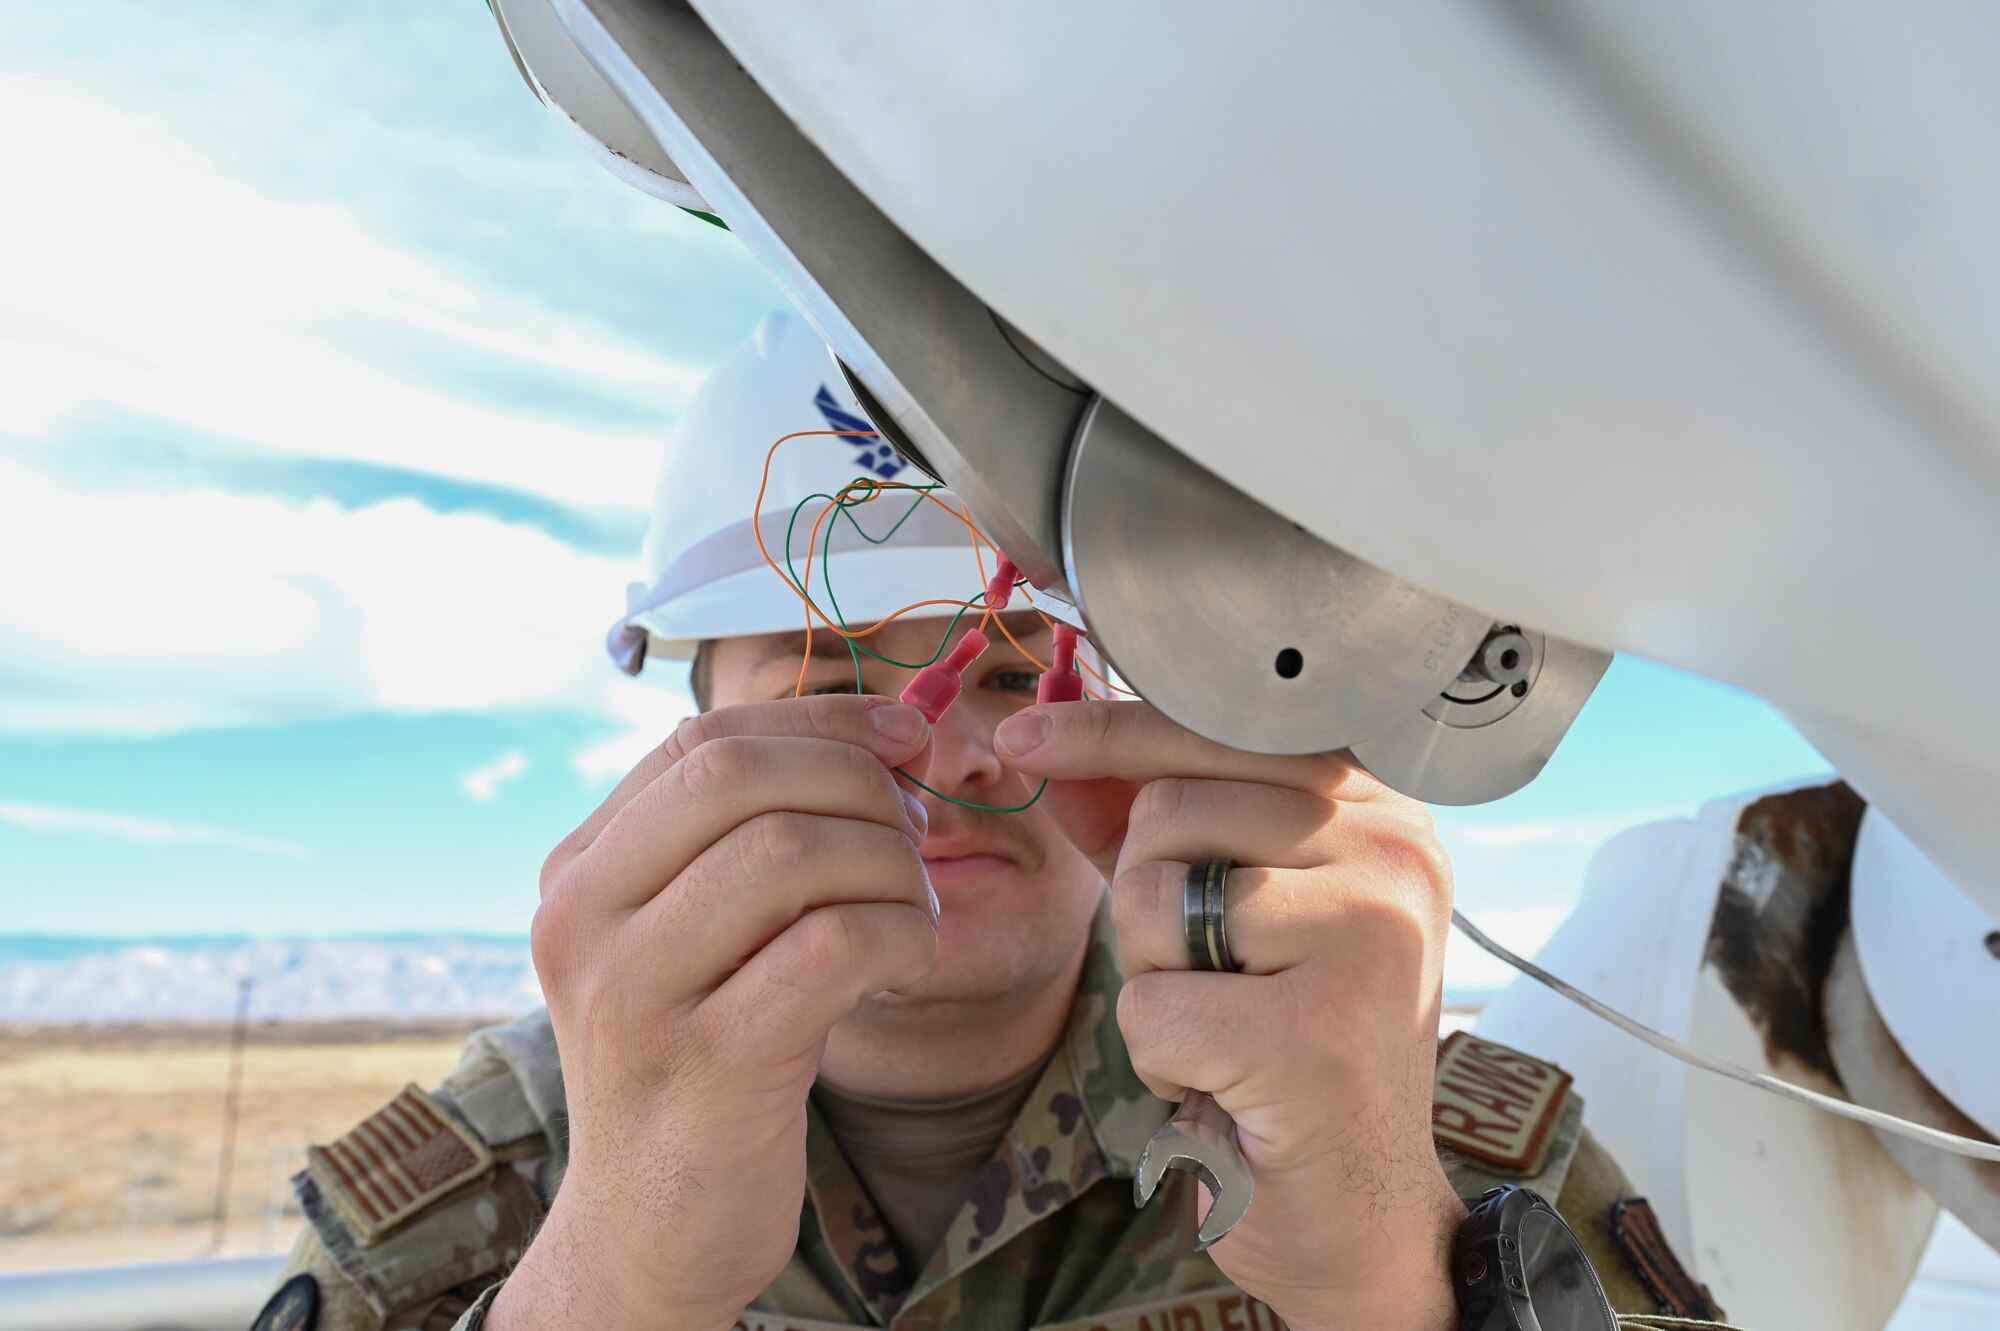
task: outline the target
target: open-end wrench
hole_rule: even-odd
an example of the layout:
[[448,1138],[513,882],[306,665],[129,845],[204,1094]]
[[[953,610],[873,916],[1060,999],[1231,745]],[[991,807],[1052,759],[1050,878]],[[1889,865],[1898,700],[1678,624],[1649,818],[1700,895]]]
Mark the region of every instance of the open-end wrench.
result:
[[1233,1119],[1207,1092],[1190,1091],[1172,1117],[1150,1139],[1140,1155],[1134,1181],[1134,1205],[1143,1207],[1157,1190],[1169,1168],[1194,1174],[1208,1189],[1213,1199],[1197,1230],[1195,1251],[1203,1251],[1228,1233],[1246,1212],[1253,1194],[1253,1177],[1239,1145]]

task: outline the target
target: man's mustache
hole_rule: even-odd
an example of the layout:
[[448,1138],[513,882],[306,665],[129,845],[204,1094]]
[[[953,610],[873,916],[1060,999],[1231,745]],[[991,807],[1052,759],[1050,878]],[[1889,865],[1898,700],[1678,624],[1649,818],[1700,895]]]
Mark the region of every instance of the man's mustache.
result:
[[1019,815],[947,806],[949,814],[940,815],[931,825],[929,835],[940,838],[975,838],[998,846],[1024,869],[1031,871],[1040,869],[1047,861],[1048,849],[1035,827]]

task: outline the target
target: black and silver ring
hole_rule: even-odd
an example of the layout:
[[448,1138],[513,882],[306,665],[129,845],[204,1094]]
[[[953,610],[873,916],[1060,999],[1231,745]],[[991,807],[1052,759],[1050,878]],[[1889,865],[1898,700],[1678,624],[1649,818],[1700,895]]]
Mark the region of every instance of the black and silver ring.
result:
[[1184,885],[1184,930],[1193,968],[1200,970],[1235,972],[1238,968],[1229,951],[1226,930],[1226,879],[1235,862],[1227,859],[1210,859],[1190,863]]

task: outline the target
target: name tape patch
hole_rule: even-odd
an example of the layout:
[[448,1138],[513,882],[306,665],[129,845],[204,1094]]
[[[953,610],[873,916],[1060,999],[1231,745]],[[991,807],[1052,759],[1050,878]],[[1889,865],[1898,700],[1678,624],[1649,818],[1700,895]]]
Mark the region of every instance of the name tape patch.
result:
[[1564,1105],[1573,1078],[1557,1066],[1463,1032],[1453,1032],[1440,1048],[1434,1085],[1433,1128],[1435,1141],[1496,1170],[1532,1174],[1539,1169],[1553,1127]]
[[1105,1312],[1092,1317],[1035,1327],[1031,1331],[1288,1331],[1287,1325],[1265,1304],[1229,1287],[1180,1295],[1147,1305]]
[[[1228,1287],[1184,1294],[1155,1303],[1109,1311],[1077,1320],[1036,1325],[1028,1331],[1289,1331],[1285,1323],[1266,1305]],[[836,1324],[748,1310],[738,1318],[732,1331],[855,1331],[847,1324]]]
[[486,1172],[494,1163],[490,1149],[414,1083],[386,1105],[329,1146],[310,1146],[307,1159],[324,1192],[333,1198],[361,1243],[369,1244],[437,1198]]

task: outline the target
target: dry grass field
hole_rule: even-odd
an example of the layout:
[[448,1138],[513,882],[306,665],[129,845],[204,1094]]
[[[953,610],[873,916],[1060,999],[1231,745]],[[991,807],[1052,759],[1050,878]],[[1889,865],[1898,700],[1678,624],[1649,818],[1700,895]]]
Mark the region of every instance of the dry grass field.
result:
[[[0,1271],[123,1261],[171,1260],[210,1251],[229,1062],[227,1026],[0,1026]],[[302,1164],[305,1145],[337,1136],[409,1082],[432,1085],[452,1068],[464,1036],[487,1020],[466,1021],[281,1023],[253,1026],[247,1042],[224,1253],[286,1250],[300,1223],[287,1180]]]
[[[493,1019],[415,1022],[278,1023],[252,1026],[246,1049],[234,1164],[222,1243],[214,1245],[213,1217],[229,1060],[228,1027],[179,1024],[136,1026],[0,1026],[0,1272],[133,1261],[172,1261],[214,1253],[232,1255],[288,1250],[302,1223],[288,1185],[309,1143],[330,1141],[379,1106],[408,1082],[433,1085],[452,1068],[466,1034]],[[1454,1010],[1445,1018],[1448,1030],[1471,1024],[1471,1012]]]

